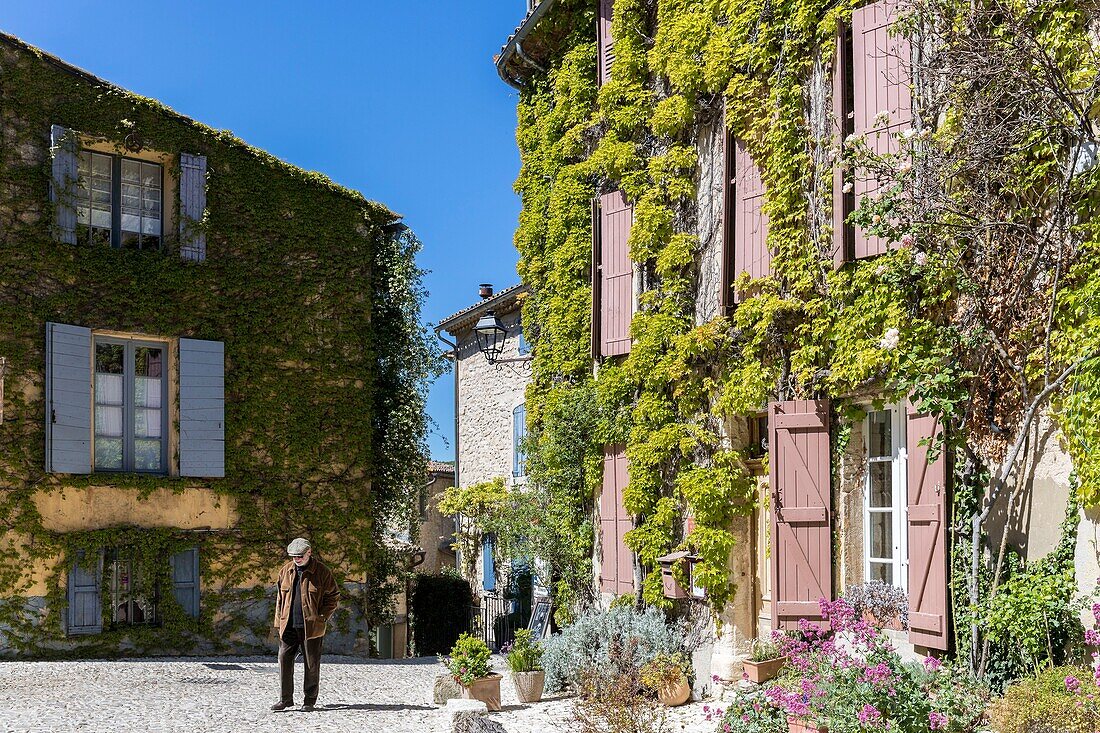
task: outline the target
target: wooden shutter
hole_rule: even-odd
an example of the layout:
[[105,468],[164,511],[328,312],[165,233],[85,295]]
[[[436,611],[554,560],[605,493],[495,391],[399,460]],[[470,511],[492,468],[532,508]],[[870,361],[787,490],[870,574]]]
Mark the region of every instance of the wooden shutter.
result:
[[774,402],[769,405],[769,465],[772,496],[772,625],[774,629],[796,629],[800,618],[820,620],[819,599],[832,600],[831,499],[829,420],[829,404],[827,400]]
[[81,551],[69,569],[67,595],[68,606],[67,615],[67,634],[90,634],[102,632],[102,604],[100,594],[100,580],[102,576],[102,558],[100,554],[90,568],[80,566],[85,556]]
[[[841,144],[853,130],[852,121],[849,115],[853,108],[851,71],[852,59],[851,27],[842,23],[838,30],[837,43],[833,63],[832,92],[832,105],[836,135]],[[853,227],[845,221],[854,208],[854,196],[851,191],[845,192],[844,188],[850,174],[838,162],[833,171],[832,211],[833,225],[833,265],[838,268],[851,257],[849,250],[854,237]]]
[[935,649],[946,650],[948,646],[947,530],[948,522],[948,457],[945,451],[930,463],[928,457],[931,441],[942,435],[942,427],[937,416],[918,413],[914,405],[908,403],[906,440],[908,459],[907,464],[908,579],[910,632],[909,637],[912,643]]
[[[742,140],[735,140],[733,154],[733,175],[729,182],[733,189],[733,280],[745,271],[754,279],[770,274],[771,254],[767,244],[768,220],[763,211],[765,188],[759,168],[753,160]],[[733,290],[734,302],[740,302],[740,296]]]
[[600,355],[606,357],[628,354],[631,347],[630,326],[633,298],[633,267],[630,259],[628,242],[633,216],[633,208],[620,190],[599,197],[599,315]]
[[75,189],[79,175],[78,167],[79,139],[76,132],[54,124],[51,128],[51,174],[50,198],[55,208],[55,236],[61,243],[76,244],[76,224]]
[[225,476],[224,453],[224,345],[220,342],[189,339],[180,339],[179,373],[180,383],[180,475],[194,477],[221,477]]
[[[894,136],[910,126],[912,121],[912,104],[909,86],[910,44],[904,37],[889,34],[889,27],[896,20],[899,0],[880,0],[853,10],[852,26],[854,102],[854,132],[865,136],[868,146],[879,155],[894,152],[899,148]],[[853,252],[855,259],[884,253],[890,244],[884,239],[867,235],[857,228],[854,233]],[[873,196],[878,190],[878,182],[864,174],[854,177],[854,193],[856,202],[866,196]],[[880,111],[889,113],[885,124],[874,120]]]
[[199,617],[199,565],[198,548],[191,548],[172,555],[170,559],[174,597],[188,615],[192,617]]
[[180,157],[180,178],[179,182],[180,200],[180,254],[185,260],[204,261],[206,256],[206,237],[201,225],[206,207],[206,185],[207,163],[205,156],[182,153]]
[[87,474],[92,472],[92,338],[90,329],[66,324],[46,323],[46,359],[45,408],[46,472]]
[[599,8],[597,26],[598,48],[598,79],[600,86],[611,79],[611,69],[614,59],[614,39],[612,34],[613,0],[599,0]]
[[495,561],[493,553],[493,539],[491,535],[486,535],[483,539],[482,551],[483,569],[483,589],[488,592],[495,591]]
[[633,528],[633,522],[623,503],[623,492],[629,481],[628,467],[624,444],[606,445],[604,451],[602,488],[600,500],[601,566],[600,578],[601,590],[608,593],[619,594],[632,593],[634,586],[633,552],[624,543],[624,535]]

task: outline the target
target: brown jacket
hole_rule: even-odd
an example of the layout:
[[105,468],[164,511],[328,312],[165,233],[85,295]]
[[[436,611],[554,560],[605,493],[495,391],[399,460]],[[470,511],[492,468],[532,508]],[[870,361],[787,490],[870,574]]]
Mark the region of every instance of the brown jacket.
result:
[[[333,575],[329,569],[314,556],[304,568],[300,591],[307,639],[322,637],[326,632],[326,623],[338,606],[340,592]],[[290,622],[292,597],[295,578],[295,563],[288,560],[280,570],[276,586],[277,590],[274,625],[281,637]]]

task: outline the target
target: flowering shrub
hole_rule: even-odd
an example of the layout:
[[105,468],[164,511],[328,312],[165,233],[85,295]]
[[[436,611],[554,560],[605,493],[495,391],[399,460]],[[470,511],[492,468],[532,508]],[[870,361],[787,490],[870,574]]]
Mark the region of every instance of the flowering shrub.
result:
[[857,615],[851,604],[842,599],[835,602],[821,601],[821,609],[831,628],[827,629],[805,620],[800,621],[800,637],[776,635],[788,657],[789,673],[778,683],[765,689],[766,700],[787,714],[827,726],[831,733],[852,733],[874,729],[918,733],[941,731],[948,733],[966,733],[977,728],[981,721],[987,692],[962,671],[948,668],[935,658],[926,659],[923,665],[905,663],[879,629]]
[[876,580],[848,587],[843,597],[853,608],[857,617],[865,618],[869,615],[881,623],[887,623],[895,619],[899,622],[902,629],[909,628],[909,608],[907,593],[898,587]]
[[455,680],[463,686],[468,686],[475,680],[489,675],[491,653],[484,641],[465,632],[458,639],[445,663]]
[[739,695],[724,709],[703,707],[707,720],[718,720],[717,733],[787,733],[787,723],[785,713],[769,701],[762,690]]
[[1067,733],[1092,733],[1100,729],[1100,706],[1098,702],[1100,691],[1088,668],[1063,666],[1050,668],[1007,687],[1003,696],[990,707],[990,719],[994,729],[1001,733],[1038,733],[1055,729]]

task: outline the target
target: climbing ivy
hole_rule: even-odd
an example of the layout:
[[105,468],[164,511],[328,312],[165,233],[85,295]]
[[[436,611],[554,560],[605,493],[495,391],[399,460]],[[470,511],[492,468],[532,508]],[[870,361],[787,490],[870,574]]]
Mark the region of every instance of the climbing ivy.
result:
[[[520,96],[517,138],[523,163],[516,187],[524,202],[516,238],[522,279],[533,288],[523,318],[535,344],[534,381],[528,392],[531,481],[577,509],[564,521],[580,547],[590,541],[592,498],[599,484],[603,445],[626,442],[631,478],[623,500],[638,524],[626,537],[646,571],[642,596],[647,603],[664,604],[655,558],[677,547],[691,547],[703,557],[698,574],[716,611],[729,600],[730,519],[752,509],[752,483],[725,433],[728,417],[754,414],[771,399],[839,398],[841,413],[853,412],[846,403],[861,394],[892,401],[906,396],[954,426],[952,442],[988,442],[989,432],[970,416],[985,409],[976,387],[989,378],[988,364],[972,356],[991,336],[965,322],[966,305],[989,294],[973,256],[973,240],[959,235],[949,206],[932,226],[903,205],[915,181],[900,155],[876,157],[858,137],[842,141],[828,121],[828,104],[808,90],[826,87],[840,24],[851,20],[851,0],[615,0],[612,26],[615,59],[610,81],[596,89],[591,3],[559,2],[554,9],[576,31],[545,74],[535,74]],[[736,283],[744,297],[731,316],[697,323],[694,304],[719,295],[699,290],[695,140],[720,119],[748,149],[763,178],[772,276]],[[629,246],[645,286],[630,327],[633,343],[629,356],[590,368],[590,199],[599,192],[622,189],[635,208]],[[1062,280],[1055,322],[1056,363],[1072,363],[1098,331],[1097,251],[1087,210],[1079,210],[1080,257]],[[834,266],[831,191],[834,166],[883,171],[880,197],[862,200],[850,220],[893,244],[887,255]],[[1080,370],[1056,405],[1087,503],[1096,501],[1099,383],[1093,364]],[[1010,3],[1013,11],[1031,13],[1059,65],[1073,64],[1087,40],[1085,13],[1072,2],[1058,2],[1058,12],[1045,16],[1026,4]],[[1050,184],[1066,148],[1037,147],[1014,158],[1016,187],[1005,188],[1008,211]],[[941,129],[905,138],[903,151],[950,150],[969,133],[949,113]],[[1006,319],[1012,346],[1037,343],[1031,323]],[[960,21],[972,3],[932,0],[935,12]],[[1092,69],[1067,75],[1082,89],[1096,77]],[[1020,208],[1013,216],[1033,222],[1042,207]],[[579,554],[569,573],[587,577],[586,558]],[[691,513],[696,529],[683,537],[680,518]],[[965,23],[938,27],[952,42]],[[895,32],[912,33],[916,23],[904,16]],[[566,591],[559,601],[579,600]]]
[[[373,623],[383,620],[400,585],[401,560],[383,541],[389,529],[411,526],[425,470],[425,383],[440,365],[420,321],[421,273],[413,260],[421,245],[409,231],[394,233],[395,214],[316,173],[295,168],[222,132],[194,122],[160,104],[90,78],[12,39],[0,43],[0,354],[7,358],[5,421],[0,428],[0,526],[14,550],[0,558],[0,583],[7,599],[0,605],[4,647],[22,652],[104,654],[207,647],[240,649],[249,628],[262,641],[268,632],[263,590],[291,537],[308,536],[342,581],[360,581],[340,625],[359,613]],[[224,341],[226,358],[226,477],[215,480],[112,474],[65,476],[44,473],[43,372],[45,361],[43,324],[50,321],[165,337],[189,337]],[[176,254],[175,222],[165,221],[165,251],[131,251],[59,244],[51,234],[49,130],[56,123],[88,137],[118,142],[136,131],[146,148],[178,158],[180,152],[204,154],[209,168],[206,262],[186,262]],[[62,638],[66,569],[78,550],[128,546],[160,583],[165,619],[162,628],[123,630],[85,638]],[[155,488],[208,490],[230,504],[240,519],[231,530],[200,533],[123,526],[71,532],[53,530],[39,512],[34,498],[82,487],[112,487],[147,502]],[[168,553],[197,544],[202,564],[202,617],[194,622],[175,613],[165,576]],[[21,599],[39,570],[47,571],[47,616],[27,611]]]

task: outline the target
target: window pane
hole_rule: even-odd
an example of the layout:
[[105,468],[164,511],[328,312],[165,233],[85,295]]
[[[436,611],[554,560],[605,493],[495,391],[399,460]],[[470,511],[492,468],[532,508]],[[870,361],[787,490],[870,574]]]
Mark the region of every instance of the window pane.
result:
[[123,466],[123,442],[121,438],[106,438],[96,437],[95,442],[95,469],[120,470]]
[[892,521],[893,517],[892,512],[874,512],[869,515],[870,525],[870,558],[888,559],[893,557]]
[[139,408],[143,407],[148,408],[158,408],[162,407],[161,382],[160,378],[152,378],[140,377],[135,379],[135,406]]
[[145,235],[160,235],[160,221],[159,216],[153,217],[147,215],[142,220],[142,233]]
[[869,457],[883,457],[892,455],[892,426],[891,413],[887,411],[875,411],[868,414],[869,446]]
[[135,436],[141,438],[161,438],[161,433],[162,411],[158,409],[139,408],[135,410]]
[[95,427],[97,436],[112,437],[122,438],[123,434],[122,430],[123,424],[123,408],[100,405],[96,405],[95,412]]
[[[134,468],[138,471],[157,471],[161,470],[161,441],[158,439],[135,439],[135,453]],[[159,411],[157,411],[158,415],[157,422],[157,428],[159,431]]]
[[143,162],[141,164],[142,185],[146,188],[152,188],[159,189],[161,186],[161,166],[153,163]]
[[892,470],[893,462],[885,461],[868,463],[869,481],[869,498],[870,506],[874,508],[892,507],[893,503]]
[[135,368],[134,372],[136,377],[141,377],[160,378],[162,375],[162,349],[153,347],[148,347],[140,346],[135,348]]
[[91,163],[91,173],[93,177],[103,178],[109,180],[112,178],[112,161],[111,156],[97,153],[90,153]]
[[91,222],[92,226],[109,231],[111,227],[111,211],[94,208],[91,212]]
[[121,220],[121,228],[123,232],[132,232],[136,233],[140,231],[140,216],[137,214],[133,214],[123,213]]
[[886,563],[870,562],[868,581],[878,580],[889,585],[893,585],[893,567],[892,563]]
[[[125,183],[132,183],[136,184],[140,182],[141,176],[141,162],[128,159],[121,160],[122,181]],[[126,186],[123,187],[125,193]]]
[[98,342],[96,345],[96,372],[106,374],[115,374],[122,375],[124,371],[124,346],[120,344]]
[[124,231],[122,234],[121,247],[129,249],[140,249],[140,235],[136,232],[128,232]]

